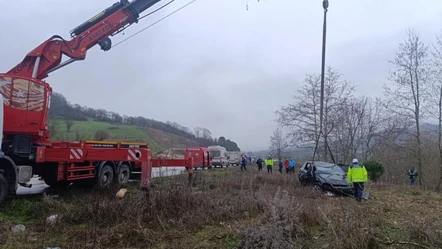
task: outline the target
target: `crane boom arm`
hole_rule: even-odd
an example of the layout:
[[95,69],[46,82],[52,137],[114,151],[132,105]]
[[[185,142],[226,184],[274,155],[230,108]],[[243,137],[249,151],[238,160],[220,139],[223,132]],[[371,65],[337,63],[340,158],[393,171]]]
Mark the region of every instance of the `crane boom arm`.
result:
[[[139,14],[162,0],[134,0],[130,2],[127,0],[121,0],[111,6],[77,27],[70,32],[72,37],[72,40],[66,40],[56,34],[28,53],[21,62],[7,72],[7,74],[31,78],[35,78],[41,80],[47,77],[49,73],[70,63],[79,60],[84,60],[89,49],[98,44],[105,52],[111,48],[111,41],[108,37],[115,35],[124,28],[138,21]],[[62,55],[66,55],[69,59],[62,63]]]

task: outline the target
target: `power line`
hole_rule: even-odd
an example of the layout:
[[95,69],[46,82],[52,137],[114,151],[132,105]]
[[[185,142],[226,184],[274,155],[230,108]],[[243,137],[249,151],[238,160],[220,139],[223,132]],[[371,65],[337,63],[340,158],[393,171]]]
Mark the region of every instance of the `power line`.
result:
[[170,1],[159,8],[139,18],[138,20],[140,20],[148,16],[153,14],[162,9],[170,4],[176,0],[172,0]]
[[[159,8],[142,16],[137,19],[137,21],[138,21],[144,18],[153,14],[162,9],[170,4],[176,0],[172,0],[170,1]],[[132,25],[129,25],[120,30],[115,33],[114,35],[118,34],[122,32],[127,28],[131,26]]]
[[[184,5],[176,10],[167,15],[155,22],[137,32],[130,36],[126,38],[112,46],[112,48],[113,48],[128,40],[133,37],[157,24],[167,18],[181,10],[198,0],[193,0],[188,3]],[[171,3],[172,1],[171,2],[160,8],[160,9]],[[147,15],[142,17],[139,19],[146,17]],[[159,9],[155,11],[153,13],[159,10]],[[150,12],[148,15],[150,14],[151,14]]]

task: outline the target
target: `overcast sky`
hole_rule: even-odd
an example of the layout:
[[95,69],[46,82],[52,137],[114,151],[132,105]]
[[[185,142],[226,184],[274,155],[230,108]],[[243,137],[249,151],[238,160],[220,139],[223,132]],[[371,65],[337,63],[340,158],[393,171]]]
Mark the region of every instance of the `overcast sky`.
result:
[[[85,61],[75,63],[53,73],[46,79],[56,92],[62,93],[70,102],[129,115],[138,115],[163,121],[175,121],[189,127],[202,126],[211,130],[214,136],[225,136],[237,142],[243,150],[256,150],[268,148],[270,135],[276,126],[274,111],[291,100],[293,93],[302,83],[305,74],[320,73],[322,24],[323,9],[321,0],[250,0],[248,11],[245,0],[198,0],[193,4],[106,53],[97,47],[91,48]],[[371,0],[367,1],[351,0],[331,0],[328,15],[327,64],[336,68],[342,73],[343,77],[356,85],[358,94],[373,96],[382,95],[382,87],[389,70],[388,60],[393,58],[397,44],[403,40],[407,27],[414,27],[429,43],[442,28],[442,0]],[[69,31],[115,2],[115,0],[0,0],[1,13],[0,18],[0,72],[6,72],[22,59],[26,53],[54,34],[69,38]],[[157,13],[126,29],[124,36],[120,34],[112,38],[115,43],[134,33],[191,0],[176,0],[172,4]]]

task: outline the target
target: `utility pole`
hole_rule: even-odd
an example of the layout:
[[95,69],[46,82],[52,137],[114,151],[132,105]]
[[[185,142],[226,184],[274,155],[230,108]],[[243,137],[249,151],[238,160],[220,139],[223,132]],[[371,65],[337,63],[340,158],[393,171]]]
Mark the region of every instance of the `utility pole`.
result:
[[[326,21],[329,4],[328,0],[323,0],[323,1],[322,5],[324,10],[323,27],[323,31],[322,50],[322,54],[321,75],[321,82],[320,103],[320,126],[319,133],[317,139],[312,161],[314,161],[318,146],[319,140],[321,136],[323,133],[323,128],[324,96],[324,91],[325,69],[325,65],[326,43],[326,27],[327,21]],[[327,144],[324,145],[327,146]],[[326,146],[325,149],[327,149]]]
[[328,0],[323,0],[324,15],[323,24],[323,31],[322,52],[322,56],[321,77],[321,85],[320,106],[320,132],[324,131],[323,130],[323,116],[324,88],[325,68],[325,64],[326,44],[326,26],[327,22],[326,21],[329,3]]

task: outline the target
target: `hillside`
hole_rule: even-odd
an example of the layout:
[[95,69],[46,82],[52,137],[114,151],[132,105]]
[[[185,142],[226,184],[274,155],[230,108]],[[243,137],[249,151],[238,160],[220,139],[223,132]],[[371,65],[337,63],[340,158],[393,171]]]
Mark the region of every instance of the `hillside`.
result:
[[[104,140],[136,142],[147,142],[154,153],[156,153],[169,148],[184,148],[190,146],[199,146],[199,142],[187,138],[166,132],[151,128],[133,126],[131,125],[122,125],[116,126],[110,123],[97,121],[68,121],[56,119],[50,119],[49,123],[51,128],[52,136],[53,140],[75,141],[82,140],[95,139],[94,136],[97,131],[106,131],[110,136]],[[67,122],[72,122],[72,125],[69,131],[67,131]]]
[[[136,142],[147,142],[154,153],[167,147],[165,144],[157,143],[155,139],[149,135],[149,133],[141,128],[129,125],[122,125],[117,127],[107,122],[91,121],[72,121],[72,126],[68,132],[67,129],[67,125],[65,120],[50,119],[49,124],[53,139],[56,140],[73,141],[93,139],[96,132],[99,131],[105,131],[110,135],[106,140]],[[182,146],[186,146],[186,144],[182,144]]]
[[222,136],[218,138],[213,138],[210,130],[203,127],[196,127],[192,129],[170,121],[164,122],[142,117],[133,117],[119,114],[102,109],[96,109],[69,103],[64,96],[58,93],[52,93],[51,106],[49,114],[49,130],[51,131],[53,139],[71,140],[89,139],[108,140],[127,141],[148,142],[152,151],[157,152],[169,148],[183,148],[189,146],[201,146],[220,145],[231,151],[241,151],[236,143]]

